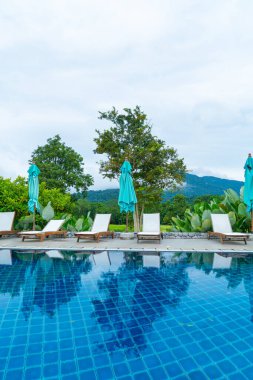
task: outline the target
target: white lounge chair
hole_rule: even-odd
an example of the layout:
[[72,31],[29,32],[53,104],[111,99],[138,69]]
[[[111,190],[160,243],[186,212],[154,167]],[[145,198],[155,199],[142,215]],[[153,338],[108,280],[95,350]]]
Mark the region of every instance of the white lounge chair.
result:
[[110,231],[108,231],[110,222],[111,214],[96,214],[91,231],[88,231],[76,232],[75,235],[77,238],[77,242],[79,242],[79,239],[92,239],[98,241],[103,236],[107,237],[112,236],[110,237],[114,238],[114,232]]
[[143,231],[137,233],[137,241],[142,240],[159,240],[160,243],[161,238],[163,238],[162,234],[160,230],[160,215],[159,213],[155,213],[153,214],[143,214]]
[[0,238],[4,235],[11,235],[16,233],[18,232],[13,230],[13,225],[15,216],[15,212],[0,212]]
[[208,237],[209,239],[212,235],[213,236],[220,238],[221,243],[224,243],[225,240],[232,241],[244,241],[245,244],[247,244],[247,239],[249,239],[249,234],[245,233],[235,232],[232,231],[232,229],[228,214],[211,214],[211,218],[213,229],[213,231],[208,232]]
[[42,241],[50,236],[60,236],[65,237],[66,235],[66,231],[60,230],[60,229],[65,221],[66,220],[50,220],[44,228],[40,231],[22,231],[18,233],[18,236],[22,237],[22,241],[23,241],[28,238],[36,238]]

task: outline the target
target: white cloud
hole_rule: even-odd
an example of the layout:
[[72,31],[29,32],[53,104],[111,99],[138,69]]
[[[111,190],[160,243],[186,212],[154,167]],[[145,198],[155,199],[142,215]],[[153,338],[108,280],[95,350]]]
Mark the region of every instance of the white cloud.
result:
[[15,177],[20,174],[26,174],[26,167],[32,151],[58,132],[66,143],[84,156],[86,170],[95,176],[95,189],[117,185],[102,178],[96,163],[100,158],[93,155],[95,128],[101,129],[108,125],[97,119],[99,110],[107,110],[114,106],[121,108],[139,105],[152,121],[154,134],[165,140],[168,145],[174,146],[185,160],[189,169],[224,177],[242,179],[244,162],[251,147],[253,80],[252,75],[253,54],[251,50],[253,27],[251,17],[253,9],[253,3],[248,0],[150,0],[107,1],[91,0],[46,0],[40,3],[29,0],[11,0],[1,4],[0,25],[0,128],[2,137],[0,144],[0,175]]

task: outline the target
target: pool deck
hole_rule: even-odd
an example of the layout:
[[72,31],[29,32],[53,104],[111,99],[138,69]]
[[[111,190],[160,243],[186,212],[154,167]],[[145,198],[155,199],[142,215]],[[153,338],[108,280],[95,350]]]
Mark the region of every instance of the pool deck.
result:
[[137,239],[129,240],[124,240],[117,238],[113,239],[105,238],[98,242],[87,240],[81,240],[78,243],[76,238],[49,238],[42,242],[35,239],[28,239],[22,242],[21,238],[15,237],[4,237],[0,239],[0,249],[31,250],[62,250],[85,251],[99,251],[110,250],[133,251],[162,252],[166,251],[171,252],[220,252],[238,252],[253,253],[253,238],[252,235],[246,246],[243,241],[226,242],[223,244],[217,239],[172,239],[168,238],[161,240],[160,244],[155,241],[144,241],[137,243]]

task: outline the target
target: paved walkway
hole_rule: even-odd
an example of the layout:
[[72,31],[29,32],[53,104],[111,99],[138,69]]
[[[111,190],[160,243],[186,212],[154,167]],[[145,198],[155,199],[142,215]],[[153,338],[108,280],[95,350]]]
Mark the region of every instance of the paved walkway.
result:
[[244,252],[253,253],[253,239],[252,236],[247,245],[242,242],[234,241],[221,244],[219,240],[213,239],[163,239],[160,244],[154,241],[145,241],[138,243],[136,239],[132,240],[110,239],[103,239],[98,243],[93,241],[81,240],[78,244],[76,238],[49,238],[42,242],[34,239],[25,240],[23,243],[21,238],[14,237],[0,238],[0,249],[35,250],[33,249],[46,250],[56,249],[59,250],[87,251],[113,250],[134,251],[152,251],[157,252],[164,251],[179,252],[204,251],[217,252],[221,251],[226,252]]

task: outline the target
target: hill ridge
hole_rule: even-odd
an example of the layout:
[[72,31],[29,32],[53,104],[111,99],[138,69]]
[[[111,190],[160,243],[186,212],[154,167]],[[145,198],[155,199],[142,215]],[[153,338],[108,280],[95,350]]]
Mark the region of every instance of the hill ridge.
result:
[[[171,192],[167,191],[164,192],[164,200],[170,199],[177,194],[183,194],[187,197],[192,198],[203,195],[222,195],[224,191],[230,188],[239,193],[240,188],[245,184],[241,181],[226,179],[221,178],[213,176],[200,176],[193,174],[186,173],[186,180],[185,184],[182,188],[175,192]],[[119,189],[115,189],[95,190],[88,190],[88,200],[94,202],[102,202],[112,200],[114,200],[118,198]]]

